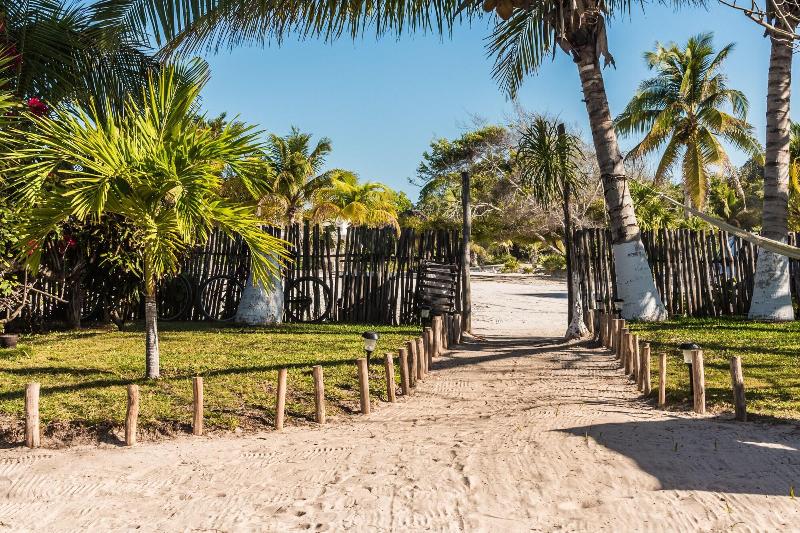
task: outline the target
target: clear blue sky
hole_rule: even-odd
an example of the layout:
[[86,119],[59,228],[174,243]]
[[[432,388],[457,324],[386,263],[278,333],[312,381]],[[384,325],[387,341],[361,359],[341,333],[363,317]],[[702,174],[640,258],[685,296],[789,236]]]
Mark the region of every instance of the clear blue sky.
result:
[[[317,136],[329,136],[334,144],[329,166],[356,170],[362,179],[381,181],[406,192],[416,201],[417,189],[408,183],[432,138],[457,136],[475,115],[499,124],[512,114],[513,107],[491,79],[491,61],[486,58],[482,40],[490,31],[488,20],[456,29],[451,40],[422,35],[380,39],[368,38],[355,42],[344,40],[331,44],[315,41],[289,41],[281,47],[227,49],[209,57],[213,77],[204,92],[204,104],[210,115],[225,111],[270,132],[284,134],[294,125]],[[736,41],[737,47],[726,65],[731,87],[743,90],[751,102],[750,118],[763,144],[769,45],[759,27],[728,7],[714,5],[710,10],[684,10],[677,12],[665,7],[650,7],[645,14],[635,11],[630,18],[612,20],[609,29],[610,48],[618,67],[604,69],[612,113],[619,113],[647,73],[641,54],[657,41],[681,43],[693,34],[713,30],[717,47]],[[525,109],[547,112],[580,129],[588,141],[589,129],[576,69],[570,58],[559,51],[553,61],[548,60],[538,74],[527,79],[517,100]],[[744,160],[742,154],[730,153],[735,163]],[[793,101],[799,97],[795,86]]]

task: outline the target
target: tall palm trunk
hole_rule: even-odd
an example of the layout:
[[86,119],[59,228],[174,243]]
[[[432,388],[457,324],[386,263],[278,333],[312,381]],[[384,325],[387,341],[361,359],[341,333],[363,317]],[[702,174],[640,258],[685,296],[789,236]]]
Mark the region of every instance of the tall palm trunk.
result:
[[[764,195],[762,233],[766,237],[784,242],[787,238],[788,224],[790,122],[790,103],[792,48],[790,44],[772,36],[771,44],[766,117],[767,131],[764,176]],[[795,319],[790,291],[789,258],[759,248],[752,300],[748,316],[753,319],[786,321]]]
[[159,378],[160,374],[160,355],[158,339],[157,318],[156,281],[152,275],[149,267],[146,264],[144,269],[145,289],[145,321],[146,343],[146,378],[153,379]]
[[622,313],[623,318],[650,321],[664,320],[668,317],[655,285],[641,236],[626,178],[621,154],[609,107],[600,65],[593,44],[578,47],[576,59],[602,180],[605,200],[609,214],[612,239],[612,248],[615,264],[617,297],[623,300]]

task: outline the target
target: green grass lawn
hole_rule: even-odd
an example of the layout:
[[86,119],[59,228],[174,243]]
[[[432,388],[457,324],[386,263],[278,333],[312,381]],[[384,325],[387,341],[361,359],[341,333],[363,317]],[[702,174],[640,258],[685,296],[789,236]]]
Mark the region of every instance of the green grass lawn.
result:
[[650,342],[653,356],[652,364],[654,390],[658,381],[657,354],[663,352],[668,353],[667,402],[671,404],[687,401],[689,382],[688,373],[677,346],[685,342],[696,342],[704,352],[707,405],[714,411],[733,410],[729,361],[733,355],[741,356],[749,413],[781,418],[800,418],[800,322],[780,323],[751,322],[741,318],[700,319],[683,318],[661,323],[630,323],[631,330],[639,334],[641,342]]
[[370,328],[381,335],[370,369],[370,385],[373,398],[386,399],[382,353],[395,352],[409,339],[419,335],[419,328],[354,325],[315,325],[293,324],[270,328],[231,328],[199,323],[169,323],[160,325],[161,380],[144,380],[144,334],[140,328],[122,332],[94,329],[23,337],[17,350],[0,350],[0,413],[7,421],[22,418],[26,383],[36,381],[41,383],[40,411],[46,434],[59,427],[71,427],[90,432],[122,426],[125,417],[127,383],[138,383],[140,387],[140,428],[156,432],[186,430],[191,420],[192,376],[204,376],[205,423],[207,427],[222,429],[248,428],[269,425],[273,422],[277,369],[288,366],[287,413],[289,420],[312,420],[314,411],[312,365],[323,365],[329,415],[358,410],[358,391],[355,359],[364,355],[361,333]]

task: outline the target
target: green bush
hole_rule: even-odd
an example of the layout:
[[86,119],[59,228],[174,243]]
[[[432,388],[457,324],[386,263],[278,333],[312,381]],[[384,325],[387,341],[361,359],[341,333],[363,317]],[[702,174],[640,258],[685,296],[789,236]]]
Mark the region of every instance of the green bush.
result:
[[517,273],[520,269],[520,263],[515,257],[511,257],[505,261],[502,270],[503,273]]
[[542,267],[546,272],[550,273],[558,271],[562,271],[566,269],[566,260],[565,256],[557,254],[550,254],[543,256],[540,263]]
[[532,266],[525,266],[522,271],[525,274],[533,274],[534,272],[534,267]]

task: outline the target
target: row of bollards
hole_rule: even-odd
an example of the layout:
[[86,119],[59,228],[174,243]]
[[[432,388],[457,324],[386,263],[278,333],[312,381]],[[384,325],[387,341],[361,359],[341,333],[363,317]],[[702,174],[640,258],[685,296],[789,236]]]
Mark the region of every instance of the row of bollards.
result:
[[[628,329],[625,320],[601,311],[597,316],[597,327],[593,328],[601,345],[610,350],[615,354],[626,375],[636,383],[638,390],[647,395],[651,394],[651,348],[649,342],[640,343],[639,336]],[[706,393],[703,351],[699,349],[692,349],[687,352],[691,359],[691,374],[690,378],[693,409],[698,414],[706,414]],[[736,420],[747,421],[744,383],[740,356],[735,356],[730,359],[730,367]],[[667,353],[660,353],[658,357],[658,406],[663,409],[666,405]]]
[[[461,316],[456,313],[432,317],[431,326],[423,329],[422,336],[408,341],[398,352],[401,394],[407,397],[422,379],[433,369],[433,358],[441,355],[449,348],[462,343]],[[25,446],[32,448],[40,447],[40,430],[39,409],[40,383],[33,382],[27,385],[25,393]],[[127,447],[137,443],[137,426],[139,410],[139,389],[137,384],[128,384],[127,389],[127,408],[125,420],[124,442]],[[325,394],[323,368],[320,364],[312,367],[315,408],[315,423],[326,424]],[[198,376],[192,379],[193,399],[192,434],[202,436],[204,415],[203,378]],[[284,427],[288,374],[288,368],[280,368],[278,372],[274,426],[277,431]],[[359,388],[360,410],[362,414],[369,414],[371,407],[367,358],[358,358],[356,363]],[[388,402],[396,403],[396,389],[394,363],[394,356],[388,352],[384,358],[384,366]]]

